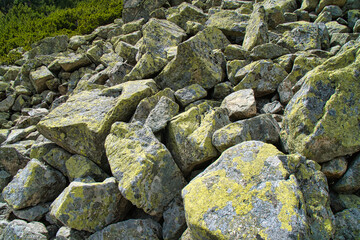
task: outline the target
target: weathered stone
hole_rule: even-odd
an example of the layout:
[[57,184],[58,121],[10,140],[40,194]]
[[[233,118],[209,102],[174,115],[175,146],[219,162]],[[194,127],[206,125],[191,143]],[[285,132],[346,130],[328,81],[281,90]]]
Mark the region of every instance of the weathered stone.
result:
[[332,16],[330,12],[324,11],[322,12],[321,12],[315,21],[315,23],[326,23],[331,21],[332,20]]
[[249,58],[250,54],[247,50],[245,50],[242,46],[234,44],[230,44],[225,48],[224,52],[226,59],[230,61],[233,60],[237,59],[238,60],[244,60]]
[[36,131],[36,126],[30,126],[30,127],[23,129],[15,129],[11,130],[4,144],[11,144],[22,140],[31,133]]
[[346,1],[347,0],[320,0],[318,6],[316,8],[316,13],[320,13],[323,9],[325,6],[332,5],[336,5],[340,7],[343,7],[345,5]]
[[209,104],[205,102],[182,113],[173,118],[168,125],[165,139],[167,140],[167,146],[172,154],[177,164],[184,173],[184,174],[188,174],[194,167],[214,158],[218,156],[218,152],[211,142],[211,137],[216,130],[230,123],[225,109],[217,108],[212,108]]
[[133,67],[130,65],[126,63],[118,62],[108,71],[106,71],[109,77],[109,79],[106,83],[106,85],[110,86],[114,86],[118,84],[120,84],[126,82],[125,77],[131,71]]
[[40,122],[37,125],[39,131],[46,137],[71,152],[85,156],[89,158],[99,165],[106,164],[105,154],[103,143],[112,125],[116,121],[127,121],[135,110],[137,105],[142,99],[151,95],[157,90],[153,80],[143,80],[141,81],[127,82],[110,88],[102,89],[96,89],[89,91],[83,91],[70,97],[67,102],[57,107]]
[[355,24],[353,30],[354,33],[360,33],[360,19],[358,19]]
[[231,38],[236,37],[242,39],[240,40],[244,39],[244,38],[250,17],[249,15],[239,14],[237,11],[233,10],[221,10],[211,15],[210,15],[209,19],[206,21],[205,25],[209,27],[215,27],[221,30],[227,37]]
[[344,157],[340,157],[332,160],[323,164],[322,163],[322,167],[321,171],[325,174],[328,179],[338,179],[343,176],[344,173],[346,172],[348,164],[347,163],[346,159]]
[[233,61],[228,61],[227,64],[226,69],[227,67],[227,74],[229,81],[233,84],[237,84],[237,81],[235,80],[235,76],[238,71],[243,68],[249,64],[250,64],[250,61],[244,60],[231,60]]
[[143,28],[142,27],[146,22],[144,18],[142,18],[135,21],[129,22],[123,25],[122,26],[122,34],[126,34],[124,35],[134,32],[139,31]]
[[145,125],[151,128],[154,134],[155,133],[165,128],[167,124],[171,119],[173,117],[178,113],[179,109],[179,105],[169,98],[162,96],[156,106],[152,109],[147,118],[145,122]]
[[108,177],[106,173],[93,162],[89,159],[83,156],[79,155],[74,155],[66,160],[65,164],[67,175],[68,176],[70,181],[72,181],[77,178],[83,178],[90,177],[94,179],[95,181],[99,182],[104,180]]
[[171,21],[185,30],[186,28],[186,24],[188,21],[197,22],[201,24],[204,24],[207,19],[207,15],[199,8],[195,6],[185,2],[183,2],[176,8],[174,12],[173,12],[167,16],[167,20]]
[[15,98],[16,96],[12,94],[10,95],[8,95],[5,99],[0,102],[0,112],[8,112],[11,108],[15,102],[16,98]]
[[354,160],[350,163],[348,168],[346,172],[333,187],[333,188],[336,192],[345,193],[353,193],[360,189],[360,177],[359,179],[360,171],[360,155],[357,155]]
[[162,97],[166,97],[172,100],[173,101],[175,101],[174,92],[174,91],[169,88],[167,88],[163,90],[150,97],[145,98],[141,100],[137,107],[135,112],[130,122],[134,122],[138,121],[144,124],[147,118],[150,113],[155,107],[161,98]]
[[207,96],[207,91],[199,85],[197,84],[193,84],[178,90],[175,93],[176,100],[180,103],[182,107],[184,107],[189,104],[203,98]]
[[0,146],[0,164],[2,168],[3,168],[13,176],[19,171],[17,170],[24,168],[29,160],[29,158],[19,151],[15,146],[11,145],[4,145]]
[[99,183],[93,183],[71,182],[69,186],[57,197],[50,207],[50,215],[69,227],[79,230],[84,230],[90,232],[98,231],[110,224],[124,218],[126,213],[129,209],[129,205],[127,200],[123,198],[117,187],[117,184],[115,178],[109,178],[104,181]]
[[135,58],[138,51],[138,50],[139,49],[134,46],[122,41],[119,41],[116,46],[115,48],[115,52],[120,56],[125,59],[127,63],[131,64],[135,64],[136,62]]
[[332,21],[325,23],[326,26],[330,35],[334,34],[335,33],[349,33],[351,31],[350,28],[335,21]]
[[330,195],[331,199],[331,206],[335,214],[336,213],[342,211],[346,209],[355,208],[360,208],[360,197],[354,194],[335,194],[333,193]]
[[64,226],[57,231],[56,236],[54,240],[85,240],[87,234],[84,234],[84,232],[78,231],[74,229]]
[[95,233],[88,238],[90,240],[108,240],[117,239],[130,240],[135,239],[154,240],[158,240],[162,239],[161,232],[161,225],[153,220],[149,219],[131,219],[126,221],[125,221],[109,225],[109,226],[100,231]]
[[230,82],[222,82],[224,83],[220,83],[214,86],[214,90],[212,94],[212,98],[214,98],[216,100],[220,100],[224,99],[224,98],[234,92],[233,91],[233,90]]
[[350,208],[338,213],[335,215],[336,225],[336,230],[333,239],[336,240],[354,239],[358,239],[360,236],[360,210],[357,208]]
[[314,161],[306,161],[299,156],[293,155],[286,156],[277,150],[275,146],[256,141],[249,141],[233,147],[224,152],[220,158],[194,179],[183,189],[182,193],[186,215],[187,224],[195,239],[213,239],[217,238],[230,239],[254,239],[258,238],[277,239],[289,239],[293,238],[310,239],[330,238],[333,232],[333,216],[329,204],[328,192],[325,176],[319,171],[319,167]]
[[352,29],[355,25],[357,20],[360,19],[360,10],[358,9],[354,10],[349,10],[347,13],[348,26]]
[[111,52],[103,54],[100,59],[101,64],[102,64],[106,67],[113,67],[120,62],[123,62],[123,58],[121,57],[116,53],[111,51]]
[[285,21],[284,17],[284,13],[287,12],[291,12],[295,11],[297,7],[297,3],[296,0],[265,0],[263,4],[266,13],[269,26],[269,27],[274,28],[279,24],[283,23]]
[[179,27],[175,24],[169,21],[160,19],[151,19],[148,23],[144,25],[142,32],[143,32],[143,39],[144,43],[140,49],[144,54],[128,75],[127,79],[131,80],[142,79],[150,77],[162,70],[162,69],[167,63],[166,50],[170,48],[178,45],[186,35],[184,30]]
[[48,202],[54,200],[65,187],[66,185],[66,180],[62,174],[58,171],[35,159],[32,159],[26,166],[25,168],[20,171],[15,175],[13,179],[3,190],[2,195],[7,203],[15,210],[21,209],[27,207],[34,206],[40,203]]
[[31,98],[29,96],[23,95],[21,95],[17,97],[12,107],[11,106],[11,110],[18,112],[22,111],[21,110],[21,109],[30,107],[30,102]]
[[6,73],[0,75],[3,76],[3,81],[8,82],[15,80],[17,76],[21,70],[21,68],[16,66],[10,66],[6,71]]
[[319,2],[319,0],[303,0],[302,2],[301,9],[303,9],[310,12],[310,11],[314,11],[317,6]]
[[175,196],[180,193],[180,189],[185,185],[185,181],[179,169],[175,163],[170,153],[163,144],[160,143],[148,127],[144,127],[138,123],[133,123],[129,124],[122,122],[117,122],[112,125],[110,134],[106,137],[105,146],[107,155],[111,169],[113,174],[119,182],[118,186],[123,196],[139,208],[143,209],[147,213],[153,215],[161,215],[164,209]]
[[283,109],[283,108],[280,102],[278,101],[275,101],[268,103],[263,106],[260,111],[262,113],[269,114],[273,114],[281,112]]
[[81,45],[85,45],[94,38],[95,38],[95,35],[74,35],[76,36],[72,36],[69,40],[68,47],[69,48],[76,51]]
[[11,180],[12,178],[11,174],[10,174],[6,171],[5,170],[1,170],[0,173],[0,189],[1,193],[2,191],[8,184]]
[[274,63],[270,60],[259,60],[248,65],[238,71],[235,76],[235,80],[237,84],[234,88],[235,91],[243,89],[247,89],[252,88],[256,97],[259,97],[275,92],[278,86],[288,75],[286,71],[278,64]]
[[279,136],[280,128],[278,124],[274,118],[269,114],[264,114],[252,118],[231,123],[222,128],[218,130],[213,134],[212,141],[213,145],[221,152],[237,144],[247,141],[255,140],[264,142],[268,143],[277,144],[279,141]]
[[360,144],[357,134],[360,130],[357,121],[359,96],[358,92],[360,87],[357,80],[359,74],[357,69],[359,64],[360,58],[359,48],[353,47],[343,53],[331,58],[307,74],[303,79],[304,82],[301,88],[290,101],[285,110],[283,125],[281,136],[284,146],[291,152],[298,152],[310,159],[320,162],[325,162],[340,156],[354,153],[360,150]]
[[19,218],[30,222],[34,221],[38,221],[42,219],[49,210],[50,203],[44,203],[33,207],[25,208],[27,209],[15,210],[13,211],[14,215]]
[[186,24],[186,32],[187,34],[192,36],[195,35],[199,32],[203,30],[204,30],[205,26],[200,23],[192,21],[187,21]]
[[227,110],[228,112],[229,117],[232,121],[252,117],[256,115],[256,103],[254,95],[254,91],[251,89],[242,89],[244,90],[239,90],[231,94],[224,98],[222,102],[221,107]]
[[196,35],[178,46],[178,53],[175,58],[171,61],[155,79],[156,81],[162,88],[169,87],[175,90],[182,88],[195,83],[201,85],[204,89],[208,89],[212,87],[223,80],[225,76],[223,65],[225,62],[224,55],[218,51],[212,51],[216,49],[223,49],[230,43],[219,29],[213,28],[207,28]]
[[46,82],[49,80],[54,78],[54,75],[49,71],[47,67],[43,66],[42,67],[36,70],[37,71],[32,71],[30,74],[30,80],[31,80],[34,87],[38,93],[40,93],[45,90],[47,89]]
[[68,43],[69,39],[68,36],[64,35],[59,35],[61,36],[51,37],[45,38],[38,42],[32,45],[32,50],[29,51],[29,58],[35,58],[35,56],[44,55],[49,55],[55,53],[63,52],[67,50]]
[[92,62],[96,64],[101,64],[100,59],[103,54],[103,50],[101,46],[99,46],[100,44],[93,46],[87,50],[86,55]]
[[48,238],[48,232],[44,224],[39,222],[34,222],[26,223],[28,222],[21,220],[17,219],[12,221],[5,227],[5,228],[2,232],[1,238],[5,240],[21,239],[24,240],[47,240]]
[[288,49],[282,47],[276,44],[270,43],[266,43],[261,45],[260,45],[253,48],[250,55],[254,60],[265,59],[273,59],[284,55],[290,53]]
[[266,15],[264,7],[260,5],[257,5],[253,11],[253,13],[251,14],[249,22],[246,28],[246,32],[243,43],[243,48],[248,51],[251,51],[255,46],[263,44],[268,42],[268,38],[267,31],[268,33],[268,28],[266,20]]
[[158,0],[154,1],[150,0],[125,0],[123,5],[122,18],[125,23],[126,23],[143,18],[145,19],[145,21],[149,20],[151,12],[161,7],[167,3],[167,0]]
[[183,204],[181,198],[175,198],[169,205],[167,209],[164,213],[163,215],[164,221],[162,232],[162,237],[163,235],[164,240],[178,240],[187,227],[186,224],[185,213]]
[[119,41],[122,41],[135,46],[135,45],[142,37],[142,33],[141,31],[138,31],[124,35],[122,35],[115,37],[114,36],[111,40],[116,47],[116,43]]
[[87,56],[82,54],[78,54],[80,55],[70,55],[67,57],[60,58],[58,61],[58,64],[62,67],[64,71],[71,72],[80,68],[88,65],[92,63],[91,62]]

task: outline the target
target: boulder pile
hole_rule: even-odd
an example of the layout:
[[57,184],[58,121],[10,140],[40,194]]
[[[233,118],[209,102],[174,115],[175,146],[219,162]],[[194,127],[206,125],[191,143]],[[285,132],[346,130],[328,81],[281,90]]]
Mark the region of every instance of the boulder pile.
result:
[[0,204],[0,239],[90,239],[94,240],[133,239],[197,240],[204,239],[337,239],[360,239],[360,0],[270,0],[254,1],[224,0],[124,0],[123,17],[84,36],[60,36],[43,39],[12,66],[0,66],[0,189],[2,193]]

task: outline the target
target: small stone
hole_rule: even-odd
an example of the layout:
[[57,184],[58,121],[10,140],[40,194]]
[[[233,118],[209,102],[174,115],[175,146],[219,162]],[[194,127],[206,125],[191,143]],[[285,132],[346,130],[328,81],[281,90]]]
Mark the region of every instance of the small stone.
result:
[[3,168],[9,173],[13,176],[19,171],[17,170],[24,168],[29,160],[28,156],[25,156],[24,153],[19,150],[16,146],[12,145],[4,145],[0,146],[0,163]]
[[2,232],[2,236],[1,234],[2,239],[7,240],[13,239],[32,240],[34,239],[39,240],[47,240],[48,238],[48,232],[44,224],[39,222],[34,222],[26,223],[28,222],[21,220],[17,219],[12,221],[5,227],[5,228]]
[[0,102],[0,112],[8,112],[14,104],[16,99],[15,96],[16,95],[8,95],[5,99]]
[[249,64],[250,64],[250,61],[246,60],[231,60],[233,61],[228,61],[226,65],[227,73],[228,78],[231,83],[232,84],[236,84],[238,83],[235,79],[236,74],[239,70],[243,68]]
[[273,101],[273,102],[265,104],[260,111],[262,113],[268,114],[267,113],[273,114],[281,112],[283,109],[283,107],[279,101]]
[[184,107],[189,104],[203,98],[207,96],[207,92],[204,88],[197,84],[193,84],[191,85],[186,87],[178,90],[175,93],[176,100],[180,103],[182,107]]
[[56,235],[55,240],[85,240],[87,234],[83,234],[85,233],[71,228],[69,227],[63,226],[57,231]]
[[256,115],[256,103],[254,95],[254,91],[251,89],[242,89],[244,90],[239,90],[227,96],[222,102],[221,107],[226,109],[228,112],[229,118],[233,121],[252,117]]
[[325,23],[326,26],[330,35],[330,36],[334,34],[335,33],[348,33],[350,32],[350,28],[335,21],[333,21]]
[[326,176],[327,178],[332,179],[338,179],[346,172],[348,164],[347,163],[346,159],[344,157],[340,157],[335,159],[334,159],[324,163],[321,170]]
[[29,222],[41,220],[49,210],[50,204],[52,203],[44,203],[33,207],[25,208],[27,209],[15,210],[13,211],[14,215],[19,218],[25,220]]
[[201,24],[204,24],[207,19],[207,15],[199,8],[186,2],[182,2],[175,10],[175,11],[167,16],[167,20],[172,22],[184,29],[186,29],[186,23],[189,21],[197,22]]
[[134,47],[134,46],[122,41],[119,41],[116,46],[115,48],[115,52],[120,56],[125,59],[127,63],[131,64],[135,64],[136,62],[135,58],[138,51],[138,48]]
[[79,55],[71,55],[67,57],[63,57],[58,60],[59,65],[63,68],[64,71],[68,72],[72,72],[80,68],[91,64],[91,61],[86,56],[86,55],[81,54]]
[[49,80],[54,78],[54,75],[50,72],[48,68],[44,66],[43,66],[35,71],[30,72],[30,79],[37,92],[40,93],[45,90],[47,89],[46,82]]
[[360,19],[358,20],[357,20],[354,26],[353,31],[355,33],[360,33]]
[[225,48],[224,52],[225,56],[228,61],[237,60],[243,60],[248,59],[250,55],[249,51],[245,50],[242,46],[234,44],[230,44]]
[[333,188],[336,192],[343,193],[353,193],[360,189],[360,177],[359,179],[360,171],[360,156],[359,153],[351,163],[350,163],[348,168],[346,172],[333,187]]
[[355,208],[360,208],[360,197],[354,194],[337,194],[333,193],[329,196],[331,196],[331,206],[335,214],[336,213],[342,211],[346,209]]
[[212,98],[217,99],[215,100],[220,100],[224,99],[224,98],[232,93],[233,93],[233,89],[230,82],[222,82],[224,83],[220,83],[216,85],[215,84],[214,90],[212,94]]
[[0,170],[0,189],[1,193],[2,191],[8,184],[11,180],[12,178],[11,173],[10,175],[7,171],[3,170]]
[[357,208],[350,208],[336,214],[335,213],[336,229],[333,239],[336,240],[355,239],[359,239],[360,237],[360,210]]
[[4,144],[11,144],[22,140],[31,133],[36,131],[36,126],[30,126],[30,127],[23,129],[15,129],[11,130]]
[[165,240],[178,240],[187,227],[186,223],[184,207],[181,198],[175,198],[169,205],[167,209],[163,214],[164,222],[162,231],[162,235],[164,239]]

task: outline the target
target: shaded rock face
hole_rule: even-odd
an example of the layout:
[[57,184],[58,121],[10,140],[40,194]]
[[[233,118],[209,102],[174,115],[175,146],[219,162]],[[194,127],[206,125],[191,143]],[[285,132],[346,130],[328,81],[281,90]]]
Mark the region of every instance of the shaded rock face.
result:
[[163,239],[167,240],[222,239],[359,239],[360,179],[359,109],[360,47],[360,6],[358,0],[274,0],[252,1],[224,0],[125,0],[122,17],[83,36],[60,36],[43,39],[27,52],[15,50],[24,56],[13,66],[0,65],[0,187],[3,197],[0,204],[0,239]]

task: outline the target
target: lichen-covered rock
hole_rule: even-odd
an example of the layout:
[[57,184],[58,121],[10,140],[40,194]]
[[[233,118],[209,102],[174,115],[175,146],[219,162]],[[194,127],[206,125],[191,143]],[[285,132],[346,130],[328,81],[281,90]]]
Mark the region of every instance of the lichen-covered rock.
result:
[[280,102],[276,100],[275,101],[268,103],[263,106],[260,111],[262,113],[269,114],[273,114],[281,112],[283,108]]
[[276,44],[270,43],[266,43],[254,47],[252,50],[250,56],[253,57],[251,58],[256,60],[263,59],[273,59],[287,54],[290,53],[288,49],[282,47]]
[[320,13],[323,9],[325,6],[332,5],[338,5],[336,6],[342,7],[346,4],[346,0],[320,0],[318,5],[316,9],[316,13]]
[[67,150],[89,158],[99,165],[106,164],[105,153],[103,143],[113,123],[118,120],[128,121],[135,109],[138,103],[144,98],[150,96],[155,92],[156,88],[155,84],[153,80],[144,80],[138,81],[128,82],[108,88],[101,89],[95,89],[88,91],[83,91],[70,97],[67,102],[57,107],[41,121],[37,125],[39,132]]
[[239,121],[230,124],[220,129],[215,132],[212,138],[212,142],[215,147],[221,152],[222,152],[231,147],[242,142],[254,140],[275,144],[279,143],[279,136],[280,128],[278,124],[274,118],[269,114],[264,114],[252,118]]
[[210,15],[209,19],[206,21],[205,25],[209,27],[215,27],[219,29],[228,37],[232,39],[236,38],[243,39],[245,35],[248,24],[248,20],[250,19],[249,15],[241,14],[234,10],[221,10],[211,15]]
[[335,215],[336,221],[336,230],[333,239],[336,240],[356,239],[360,239],[360,210],[357,208],[350,208],[338,213]]
[[224,55],[218,51],[213,51],[216,49],[224,49],[229,43],[224,34],[219,29],[213,28],[207,28],[200,32],[193,37],[184,42],[179,44],[176,57],[169,63],[155,79],[155,80],[162,88],[169,87],[174,90],[177,90],[192,84],[196,83],[200,85],[205,89],[211,88],[215,85],[223,80],[225,76],[224,67],[225,62]]
[[185,112],[174,117],[168,124],[166,136],[167,142],[167,146],[172,154],[179,168],[183,171],[186,176],[194,167],[218,156],[218,152],[211,142],[211,137],[216,130],[230,123],[225,109],[219,108],[213,108],[206,102],[191,108]]
[[229,80],[232,84],[237,84],[237,82],[235,79],[236,73],[241,69],[250,64],[250,61],[244,60],[231,60],[233,61],[228,61],[226,65],[227,72],[227,76]]
[[331,196],[331,206],[335,214],[336,213],[342,211],[346,209],[355,208],[360,208],[360,197],[354,194],[335,194],[333,193],[329,196]]
[[6,240],[22,239],[23,240],[47,240],[48,238],[48,232],[44,224],[39,222],[32,222],[28,223],[25,221],[16,219],[10,222],[1,233],[1,239]]
[[235,80],[237,84],[234,88],[235,91],[252,88],[255,94],[255,97],[259,97],[275,92],[278,86],[288,75],[286,71],[278,64],[274,63],[270,60],[259,60],[252,63],[244,67],[237,72],[235,76]]
[[67,50],[69,38],[65,35],[61,35],[59,36],[53,37],[49,37],[45,38],[38,42],[32,45],[32,49],[29,52],[29,58],[32,59],[36,57],[34,56],[45,55],[49,55],[55,53],[63,52]]
[[155,0],[157,1],[149,0],[125,0],[123,5],[122,18],[125,23],[126,23],[143,18],[147,21],[150,17],[150,13],[156,9],[160,8],[161,7],[167,3],[167,0]]
[[8,112],[14,104],[16,99],[16,95],[14,94],[9,94],[5,99],[0,102],[0,112]]
[[303,0],[302,2],[301,9],[303,9],[310,12],[314,10],[315,10],[315,9],[317,6],[319,2],[319,0]]
[[172,12],[167,16],[167,20],[172,22],[179,26],[183,29],[186,30],[186,25],[188,21],[197,22],[201,24],[204,24],[207,19],[207,15],[199,8],[186,2],[183,2]]
[[85,240],[88,234],[84,234],[84,232],[83,231],[79,231],[65,226],[62,226],[56,233],[56,235],[55,240]]
[[[306,162],[298,156],[291,155],[286,156],[277,150],[275,146],[256,141],[249,141],[235,146],[224,152],[220,158],[194,179],[183,189],[182,194],[184,202],[187,224],[192,234],[195,239],[254,239],[258,238],[269,239],[290,239],[294,238],[305,239],[328,239],[332,235],[333,227],[333,216],[329,205],[325,176],[316,168],[309,167],[313,161]],[[313,188],[310,194],[304,194],[309,188]],[[322,225],[315,225],[314,221],[319,221]],[[316,227],[310,227],[311,223]]]
[[57,197],[50,207],[50,215],[65,225],[78,230],[84,230],[90,232],[94,232],[99,230],[112,223],[124,218],[129,208],[129,202],[123,198],[117,187],[117,184],[115,178],[109,178],[104,181],[97,183],[93,183],[71,182],[69,186]]
[[151,240],[158,240],[162,239],[161,232],[161,225],[153,220],[151,219],[132,219],[114,224],[112,224],[102,230],[95,233],[88,238],[90,240],[111,240],[115,239],[130,240],[136,239]]
[[334,21],[330,21],[330,22],[325,23],[326,26],[330,35],[334,34],[335,33],[347,33],[351,31],[347,26],[337,23],[339,22]]
[[7,171],[3,170],[0,170],[0,189],[1,193],[2,191],[8,184],[11,180],[12,178],[11,173],[10,175]]
[[70,55],[67,57],[65,57],[58,59],[58,64],[65,70],[63,71],[71,72],[80,68],[88,65],[92,63],[91,62],[89,58],[87,58],[87,56],[83,54],[79,54],[77,55]]
[[41,220],[49,210],[50,203],[44,203],[36,206],[18,210],[14,210],[13,212],[16,217],[26,220],[30,222],[33,221],[37,221]]
[[70,181],[72,181],[77,178],[83,178],[90,177],[94,179],[96,181],[102,181],[106,179],[108,177],[106,173],[92,161],[89,159],[83,156],[79,155],[74,155],[72,156],[66,160],[65,164],[67,176],[68,176]]
[[333,187],[333,188],[336,192],[349,193],[353,193],[360,189],[360,177],[359,179],[360,171],[360,155],[357,155],[354,160],[350,163],[348,168],[346,172]]
[[46,82],[49,80],[54,78],[55,77],[52,72],[50,72],[48,68],[44,66],[41,67],[35,71],[30,72],[30,80],[31,80],[34,87],[37,92],[40,93],[43,91],[47,89]]
[[235,92],[225,97],[221,104],[221,107],[227,110],[230,119],[234,121],[234,120],[238,120],[252,117],[256,115],[256,103],[254,95],[254,91],[251,89],[243,89]]
[[165,211],[163,215],[164,221],[162,232],[162,237],[163,235],[164,240],[178,240],[187,227],[186,222],[184,208],[181,197],[174,199],[169,205],[166,211]]
[[179,109],[179,105],[169,98],[162,96],[156,106],[152,109],[147,118],[145,122],[145,125],[151,128],[151,130],[155,133],[165,128],[167,124],[171,119],[173,117],[178,113]]
[[325,174],[328,179],[338,179],[343,176],[344,173],[346,172],[348,164],[345,158],[343,157],[339,157],[322,164],[322,168],[321,171]]
[[284,14],[286,12],[293,12],[297,9],[297,4],[296,0],[265,0],[263,3],[264,8],[267,16],[267,20],[269,25],[269,27],[274,28],[279,24],[284,22],[285,21]]
[[139,49],[132,45],[122,41],[118,41],[115,48],[115,52],[120,55],[119,56],[123,58],[130,64],[135,64],[136,62],[136,55]]
[[164,90],[160,91],[154,95],[143,99],[144,100],[141,100],[137,107],[135,112],[130,122],[134,122],[138,121],[144,124],[150,113],[155,107],[158,103],[159,101],[162,97],[166,97],[172,100],[173,101],[175,101],[174,92],[174,91],[169,88],[165,88]]
[[169,21],[161,19],[152,19],[146,24],[145,24],[142,30],[143,36],[143,44],[140,48],[140,52],[144,53],[127,77],[127,79],[132,80],[143,79],[149,77],[162,70],[163,67],[168,63],[167,58],[167,50],[178,45],[186,35],[184,30],[179,27],[175,24]]
[[214,86],[214,90],[211,96],[212,98],[216,100],[220,100],[224,99],[224,98],[234,92],[233,91],[233,90],[230,82],[223,82]]
[[360,84],[357,80],[359,75],[358,70],[360,59],[359,47],[353,47],[341,54],[327,60],[324,64],[319,66],[307,74],[304,78],[304,83],[301,88],[295,95],[285,109],[283,125],[281,136],[284,146],[291,152],[297,152],[305,156],[318,162],[325,162],[340,156],[354,153],[360,150],[360,142],[358,136],[360,129],[358,122],[358,112]]
[[180,103],[182,107],[184,107],[191,103],[203,98],[205,98],[207,95],[207,91],[199,85],[197,84],[193,84],[178,90],[175,93],[176,100]]
[[21,209],[27,207],[34,206],[40,203],[48,202],[54,200],[65,187],[66,185],[66,180],[64,176],[58,171],[35,159],[32,159],[26,166],[25,168],[18,172],[18,174],[14,176],[13,180],[4,188],[2,195],[4,199],[12,208],[16,210]]
[[264,7],[260,5],[256,5],[258,6],[255,6],[253,11],[250,17],[250,19],[246,28],[246,32],[243,43],[243,48],[248,51],[251,51],[255,46],[263,44],[268,42],[268,28],[266,19],[266,15]]
[[29,160],[28,156],[24,156],[15,146],[9,145],[4,145],[0,146],[0,163],[1,167],[11,174],[13,176],[19,171],[17,170],[24,168]]
[[131,123],[117,122],[112,125],[110,134],[107,137],[105,143],[106,152],[113,175],[119,182],[118,186],[123,196],[139,208],[143,209],[147,213],[153,215],[161,215],[164,209],[175,196],[179,194],[181,189],[185,185],[185,181],[180,171],[166,147],[157,140],[149,127],[144,127],[138,123]]

